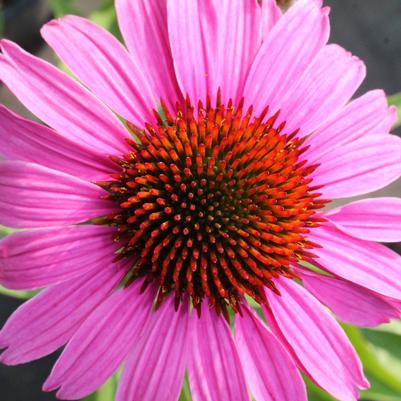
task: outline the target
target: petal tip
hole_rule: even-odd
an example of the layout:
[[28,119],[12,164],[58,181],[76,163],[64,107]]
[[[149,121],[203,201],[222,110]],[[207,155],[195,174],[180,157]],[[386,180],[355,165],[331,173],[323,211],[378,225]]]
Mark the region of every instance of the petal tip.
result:
[[59,385],[55,383],[55,382],[51,376],[49,376],[42,386],[42,390],[45,392],[51,392],[55,390],[59,387]]

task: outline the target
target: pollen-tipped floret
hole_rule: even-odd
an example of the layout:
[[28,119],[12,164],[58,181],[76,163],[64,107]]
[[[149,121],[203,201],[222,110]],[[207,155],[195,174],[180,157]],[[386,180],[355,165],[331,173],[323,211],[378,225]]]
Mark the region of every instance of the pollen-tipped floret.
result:
[[243,113],[243,101],[236,109],[231,102],[225,107],[218,99],[214,108],[209,103],[204,107],[200,101],[196,109],[187,101],[185,107],[178,107],[173,117],[165,107],[158,117],[158,126],[147,125],[147,131],[141,131],[128,124],[138,140],[129,141],[133,150],[122,159],[113,159],[121,168],[121,174],[113,176],[113,181],[100,183],[109,193],[108,198],[118,203],[120,212],[108,217],[102,222],[118,227],[118,233],[114,239],[122,244],[118,258],[132,258],[130,281],[142,275],[160,286],[158,303],[171,291],[175,291],[177,303],[186,295],[190,296],[195,308],[205,299],[219,311],[225,312],[228,304],[236,312],[239,308],[239,301],[246,294],[260,303],[265,302],[262,289],[265,285],[276,291],[272,278],[279,276],[295,277],[289,263],[314,256],[307,250],[315,245],[304,239],[309,227],[316,226],[320,220],[315,215],[315,210],[325,206],[308,176],[317,166],[309,166],[301,157],[303,140],[296,137],[296,133],[283,134],[284,124],[274,128],[277,115],[266,119],[267,109],[259,117],[252,117],[252,107]]

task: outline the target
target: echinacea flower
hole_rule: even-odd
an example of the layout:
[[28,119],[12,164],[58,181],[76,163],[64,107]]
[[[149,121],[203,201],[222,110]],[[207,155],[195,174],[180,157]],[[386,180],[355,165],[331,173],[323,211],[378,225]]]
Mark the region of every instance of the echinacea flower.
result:
[[[176,401],[186,372],[194,401],[271,401],[303,401],[307,398],[300,370],[340,401],[357,400],[358,390],[368,388],[359,359],[328,307],[343,321],[368,327],[401,316],[401,257],[377,242],[401,241],[401,199],[389,197],[354,201],[342,207],[330,208],[332,200],[365,194],[386,186],[401,175],[401,140],[388,133],[396,118],[382,91],[372,91],[350,102],[366,73],[362,62],[337,45],[327,43],[329,35],[328,10],[317,0],[300,0],[283,15],[272,0],[116,0],[119,23],[128,51],[110,34],[86,19],[70,16],[48,23],[42,30],[43,37],[82,84],[8,41],[1,41],[0,79],[44,125],[29,121],[1,106],[0,149],[6,160],[0,163],[0,224],[21,229],[1,241],[0,284],[12,289],[26,290],[47,288],[16,310],[0,332],[1,362],[12,365],[37,359],[67,345],[43,388],[63,399],[77,399],[92,393],[122,366],[116,401]],[[251,308],[254,302],[261,304],[264,319]]]

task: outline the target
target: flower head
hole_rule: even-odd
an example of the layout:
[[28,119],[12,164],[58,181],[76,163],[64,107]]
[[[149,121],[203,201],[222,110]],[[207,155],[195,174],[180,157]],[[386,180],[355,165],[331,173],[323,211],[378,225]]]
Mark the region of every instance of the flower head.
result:
[[[47,391],[57,389],[61,399],[77,399],[88,395],[123,365],[117,401],[177,400],[186,369],[194,401],[239,400],[307,400],[299,369],[340,401],[357,400],[359,390],[368,386],[355,351],[326,306],[345,322],[371,326],[401,315],[400,257],[377,242],[401,241],[398,198],[378,198],[355,201],[341,207],[331,208],[331,200],[365,194],[387,185],[401,176],[401,140],[388,133],[396,117],[381,91],[372,91],[350,102],[366,73],[362,62],[336,45],[327,45],[329,33],[328,10],[317,0],[300,0],[282,15],[274,1],[116,0],[119,23],[128,51],[112,35],[85,19],[71,16],[50,22],[41,30],[45,39],[82,84],[9,42],[1,41],[0,79],[46,126],[29,121],[1,106],[0,148],[7,160],[0,164],[0,224],[22,229],[1,241],[0,284],[15,289],[47,288],[16,311],[0,332],[1,361],[12,365],[36,359],[67,345],[44,386]],[[251,309],[255,303],[262,307],[264,320]]]
[[267,302],[262,288],[267,287],[277,291],[273,279],[280,276],[295,277],[289,263],[307,259],[314,256],[305,249],[314,247],[305,237],[309,227],[316,226],[319,219],[314,212],[325,204],[314,191],[309,175],[317,166],[306,166],[300,156],[304,150],[302,140],[295,138],[297,132],[287,135],[282,133],[283,126],[273,128],[276,116],[264,122],[268,109],[260,117],[252,119],[252,109],[242,113],[242,101],[236,109],[230,101],[226,108],[218,99],[215,109],[208,103],[204,107],[200,101],[195,117],[189,98],[184,111],[178,108],[173,118],[165,108],[166,122],[158,115],[159,124],[156,130],[149,124],[145,133],[132,126],[132,132],[140,141],[129,140],[133,150],[120,159],[113,159],[122,170],[111,181],[97,183],[109,192],[108,198],[116,203],[118,211],[104,218],[101,223],[118,228],[114,240],[121,245],[118,258],[133,259],[130,281],[145,276],[147,281],[155,281],[160,288],[157,304],[173,290],[178,304],[184,296],[189,296],[200,314],[200,305],[204,299],[209,305],[227,316],[227,304],[238,313],[243,295],[248,295],[261,304]]

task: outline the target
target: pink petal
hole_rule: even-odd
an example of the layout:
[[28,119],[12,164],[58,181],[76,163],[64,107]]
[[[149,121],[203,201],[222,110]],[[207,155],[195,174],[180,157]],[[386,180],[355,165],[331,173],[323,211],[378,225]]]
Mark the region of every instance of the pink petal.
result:
[[366,240],[381,242],[397,242],[401,241],[401,198],[384,197],[382,198],[374,198],[355,201],[338,208],[328,211],[325,215],[336,227],[345,233],[354,237]]
[[44,385],[44,391],[51,391],[59,387],[56,397],[67,400],[83,398],[99,388],[118,368],[132,347],[139,341],[141,333],[150,313],[155,293],[151,290],[141,295],[140,290],[143,281],[137,281],[129,287],[117,291],[96,308],[77,331],[72,338],[54,367],[51,374]]
[[338,45],[331,44],[322,49],[311,66],[300,79],[300,82],[287,99],[282,101],[279,119],[286,122],[285,130],[290,133],[300,128],[299,135],[306,135],[312,132],[324,122],[335,111],[341,109],[344,104],[350,99],[362,82],[366,74],[366,68],[362,61]]
[[0,162],[0,224],[12,227],[23,228],[72,224],[86,221],[109,213],[113,210],[111,202],[101,199],[106,193],[103,189],[96,185],[64,173],[35,164],[17,161]]
[[184,375],[187,353],[188,321],[189,311],[187,305],[182,305],[176,313],[171,297],[164,301],[158,310],[152,314],[148,325],[140,339],[134,347],[123,371],[116,397],[116,401],[176,401],[179,396]]
[[333,226],[327,223],[324,226],[312,229],[308,237],[311,241],[320,245],[322,248],[314,248],[312,252],[318,256],[317,262],[332,273],[347,280],[355,283],[383,295],[397,299],[401,299],[401,283],[397,278],[401,276],[401,257],[383,245],[354,238],[345,234]]
[[368,388],[369,384],[363,374],[362,367],[354,348],[341,328],[335,320],[328,312],[312,295],[299,285],[289,279],[280,279],[275,282],[282,296],[278,296],[269,290],[265,291],[269,301],[270,309],[264,308],[265,313],[273,332],[278,335],[282,342],[298,360],[300,365],[308,375],[320,386],[340,401],[352,401],[358,399],[358,388],[363,389]]
[[263,40],[266,40],[270,31],[282,15],[282,13],[278,5],[276,0],[261,0],[260,3],[262,10],[262,36]]
[[53,20],[44,26],[41,31],[42,35],[46,41],[54,50],[60,58],[82,82],[86,85],[102,100],[112,109],[124,118],[139,126],[143,126],[145,122],[154,121],[152,109],[157,108],[158,94],[153,94],[145,76],[142,71],[143,67],[132,58],[114,36],[102,28],[88,20],[77,16],[68,16],[58,20]]
[[371,192],[386,186],[397,179],[401,174],[401,139],[393,135],[376,135],[362,138],[351,143],[331,150],[324,158],[318,168],[314,171],[312,175],[314,179],[313,184],[318,186],[323,185],[319,192],[322,193],[324,198],[332,199],[348,197],[359,195]]
[[93,149],[85,148],[45,126],[26,119],[14,113],[5,107],[0,105],[0,117],[1,121],[0,130],[0,150],[1,154],[9,159],[14,159],[37,163],[47,167],[61,171],[88,180],[97,180],[106,179],[110,174],[116,170],[116,165],[103,154],[97,152]]
[[239,353],[250,388],[256,400],[271,401],[300,401],[307,400],[307,396],[304,383],[293,360],[286,350],[259,318],[250,308],[247,307],[243,308],[244,314],[242,318],[237,314],[235,321],[235,335]]
[[388,107],[387,99],[383,91],[379,90],[375,90],[369,92],[353,101],[341,110],[335,113],[311,136],[307,138],[305,144],[310,146],[303,156],[311,163],[319,162],[323,164],[325,155],[329,153],[336,148],[340,148],[358,139],[363,138],[369,135],[387,134],[397,119],[396,109],[393,107]]
[[144,75],[153,89],[153,93],[157,96],[158,101],[160,97],[169,105],[172,110],[175,108],[175,102],[180,100],[182,97],[175,74],[168,35],[167,24],[167,9],[166,0],[137,0],[135,3],[129,0],[117,0],[115,4],[119,25],[126,44],[133,58],[141,69]]
[[221,90],[223,103],[227,103],[228,99],[232,98],[235,103],[242,94],[243,84],[262,38],[261,8],[255,0],[234,1],[230,0],[168,0],[167,5],[169,35],[177,78],[183,93],[188,93],[192,101],[196,104],[198,100],[205,101],[208,94],[214,99],[219,87]]
[[340,320],[354,325],[372,327],[383,323],[387,323],[391,319],[399,318],[401,313],[398,309],[392,305],[383,297],[365,288],[348,281],[339,278],[321,275],[302,269],[299,273],[306,289],[316,297],[320,301],[331,309]]
[[0,78],[26,107],[34,114],[47,124],[64,136],[79,143],[86,148],[94,149],[102,153],[111,154],[127,153],[130,149],[124,140],[130,136],[120,121],[93,95],[67,75],[48,63],[27,53],[14,43],[2,39],[1,44],[3,53],[0,57]]
[[121,272],[113,265],[105,263],[102,268],[49,288],[22,305],[8,320],[0,333],[0,348],[8,348],[0,355],[0,361],[9,365],[14,365],[31,361],[52,353],[68,341],[86,318],[98,304],[107,298],[122,278]]
[[395,300],[391,298],[385,297],[384,297],[388,303],[389,303],[401,313],[401,301],[399,300]]
[[202,304],[201,318],[198,318],[195,312],[192,315],[191,324],[191,333],[192,337],[188,369],[188,377],[193,401],[209,401],[222,400],[249,401],[249,397],[246,386],[244,374],[239,357],[237,348],[232,337],[229,326],[222,316],[217,316],[215,310],[211,310],[205,301]]
[[246,101],[254,106],[254,112],[259,113],[268,105],[272,114],[278,111],[286,98],[292,96],[293,91],[304,73],[328,40],[329,32],[328,9],[321,9],[319,4],[314,0],[299,0],[276,23],[258,52],[249,73],[243,94]]
[[108,227],[104,227],[92,225],[79,225],[81,226],[60,227],[14,233],[4,238],[0,243],[0,284],[13,289],[26,290],[44,287],[51,284],[59,283],[111,264],[117,245],[113,243],[112,236],[113,230]]

